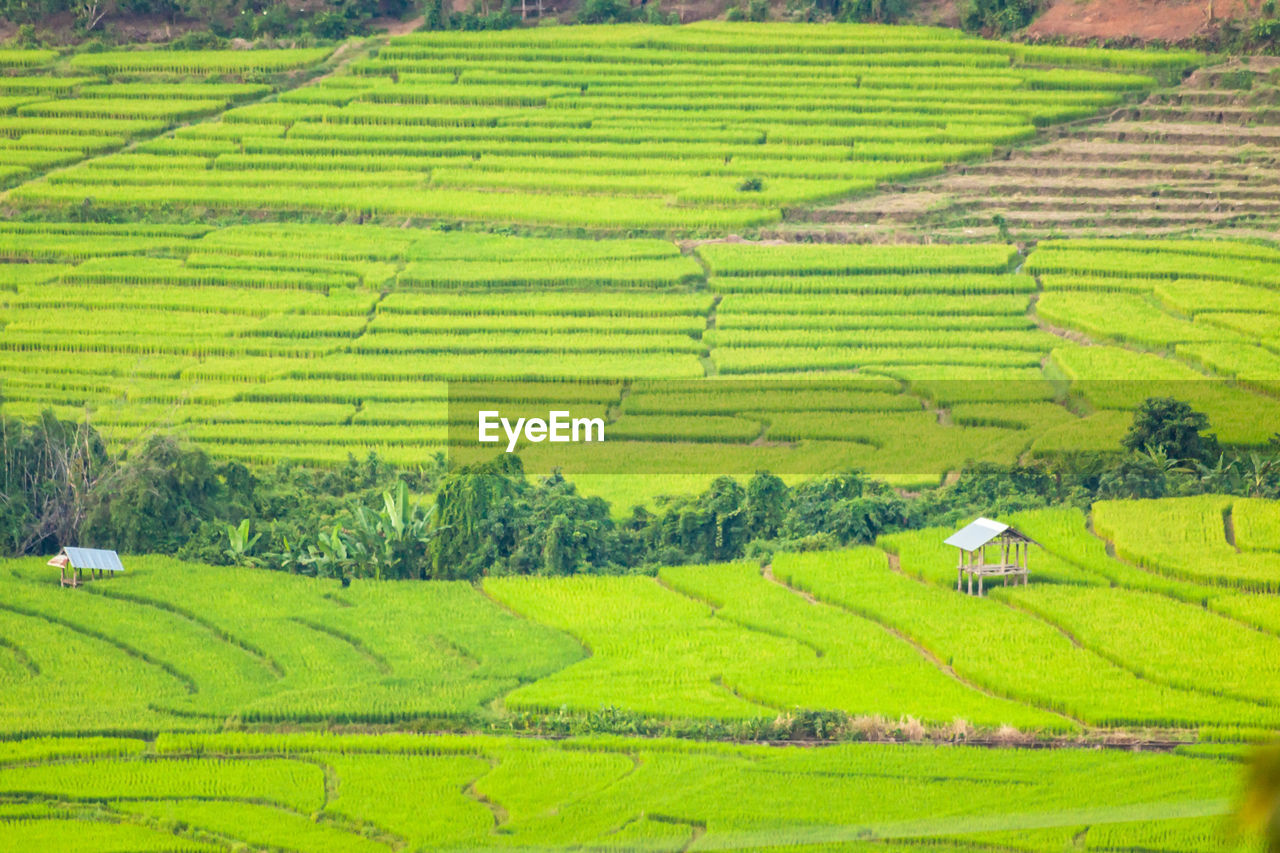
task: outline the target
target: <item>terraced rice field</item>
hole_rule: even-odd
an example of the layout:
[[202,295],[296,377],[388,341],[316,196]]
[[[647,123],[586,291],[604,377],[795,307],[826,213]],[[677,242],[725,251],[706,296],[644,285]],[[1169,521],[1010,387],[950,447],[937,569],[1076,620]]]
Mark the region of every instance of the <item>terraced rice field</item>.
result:
[[178,428],[220,456],[267,464],[281,458],[326,465],[372,451],[409,466],[447,449],[449,427],[474,428],[474,413],[448,404],[448,382],[469,384],[477,397],[531,410],[572,401],[581,412],[609,419],[608,442],[557,457],[547,445],[523,447],[534,471],[556,466],[585,475],[750,473],[762,466],[796,475],[853,465],[904,482],[930,483],[972,458],[1008,462],[1025,454],[1117,446],[1132,408],[1147,396],[1167,394],[1194,401],[1229,445],[1264,446],[1280,420],[1273,393],[1280,382],[1278,252],[1247,243],[1178,241],[1045,242],[1025,256],[1009,246],[777,246],[708,242],[688,251],[658,239],[587,241],[424,230],[314,225],[190,226],[11,223],[1,227],[0,368],[5,374],[5,411],[29,417],[50,406],[64,417],[89,416],[117,447],[152,429]]
[[[511,712],[587,714],[608,706],[660,719],[765,720],[804,709],[947,726],[959,718],[990,732],[1007,725],[1031,732],[1070,734],[1106,727],[1231,731],[1280,730],[1280,608],[1273,594],[1280,567],[1275,545],[1280,513],[1274,502],[1224,497],[1200,497],[1146,502],[1101,502],[1093,511],[1096,539],[1077,510],[1043,510],[1011,519],[1045,546],[1035,551],[1032,586],[994,587],[985,599],[956,595],[954,559],[938,528],[895,535],[854,551],[777,556],[769,573],[751,564],[665,568],[655,577],[488,578],[480,589],[461,583],[340,582],[243,569],[198,567],[159,557],[132,557],[127,575],[71,594],[58,589],[42,559],[9,561],[0,575],[0,663],[7,687],[0,701],[0,735],[147,735],[162,731],[209,731],[272,723],[475,723]],[[1187,532],[1156,546],[1143,533],[1153,525]]]
[[260,100],[317,68],[332,51],[327,49],[206,52],[177,52],[82,54],[65,60],[51,50],[6,50],[0,60],[0,186],[12,186],[38,176],[151,139],[172,128],[215,116],[235,105]]
[[[355,851],[497,849],[678,851],[693,846],[783,850],[821,844],[856,851],[981,848],[1017,839],[1043,850],[1074,842],[1077,849],[1233,849],[1220,841],[1221,810],[1234,778],[1231,762],[1209,756],[994,752],[979,749],[853,745],[814,750],[584,737],[554,743],[481,736],[329,736],[301,735],[166,735],[149,744],[116,739],[32,742],[0,756],[0,792],[23,792],[24,801],[3,806],[0,840],[30,850],[48,843],[140,851],[207,851],[250,848]],[[1027,811],[1012,812],[1004,805],[1014,800]]]
[[[866,222],[847,199],[910,180],[964,194],[964,179],[1016,181],[1045,168],[1075,182],[1080,157],[1151,158],[1098,176],[1142,181],[1173,162],[1157,136],[1197,157],[1160,198],[1220,192],[1230,215],[1179,204],[1169,228],[1264,222],[1268,164],[1203,167],[1246,150],[1217,144],[1226,124],[1269,121],[1269,79],[1205,73],[1170,91],[1198,54],[1026,47],[918,28],[711,25],[419,34],[328,50],[0,52],[0,175],[9,219],[0,225],[0,370],[5,414],[88,416],[118,451],[153,429],[181,431],[220,458],[329,465],[372,451],[409,467],[446,448],[461,386],[526,412],[564,403],[608,419],[608,439],[564,466],[579,483],[626,506],[716,475],[768,469],[793,476],[854,466],[903,484],[933,484],[964,463],[1116,447],[1138,401],[1160,392],[1192,401],[1229,446],[1264,446],[1280,421],[1280,253],[1258,242],[1088,238],[1090,215],[1127,227],[1111,183],[1075,218],[1047,183],[1004,205],[962,199],[942,217],[901,220],[973,243],[822,246],[741,241],[728,232],[853,239]],[[0,562],[0,849],[111,851],[621,850],[1160,851],[1259,849],[1224,832],[1246,743],[1280,732],[1280,517],[1273,502],[1213,496],[1027,513],[1008,518],[1037,540],[1031,585],[956,596],[954,559],[936,529],[896,535],[855,551],[777,556],[771,565],[667,566],[654,577],[488,578],[481,584],[340,582],[132,556],[125,576],[62,592],[42,558]],[[799,720],[838,721],[870,742],[800,748],[581,734],[584,730],[758,733]],[[1036,737],[1059,746],[1129,739],[1134,733],[1168,752],[979,748]],[[1038,148],[1054,125],[1112,114],[1113,122],[1077,126]],[[566,461],[526,445],[531,471]],[[1029,249],[1006,237],[1061,233]],[[531,730],[569,733],[562,741],[513,736]],[[982,230],[1003,210],[1009,233]]]
[[[680,28],[633,26],[479,33],[416,34],[395,38],[372,55],[345,61],[340,72],[220,116],[18,188],[7,195],[19,207],[62,211],[83,203],[145,215],[157,211],[305,213],[362,220],[368,216],[609,230],[719,233],[777,223],[784,209],[870,190],[880,183],[936,173],[949,163],[988,157],[995,146],[1028,140],[1045,124],[1095,115],[1200,61],[1192,53],[1110,52],[1029,47],[985,41],[941,29],[703,24]],[[157,60],[155,52],[77,57],[80,67],[137,74],[186,73],[182,62]]]
[[[655,578],[489,578],[482,592],[465,584],[340,583],[134,557],[127,575],[68,594],[57,589],[40,559],[0,565],[0,733],[0,842],[15,850],[82,843],[86,849],[219,850],[235,846],[307,850],[518,848],[683,850],[689,843],[770,849],[826,843],[854,850],[978,849],[1015,842],[1020,849],[1241,850],[1221,830],[1238,772],[1230,742],[1280,728],[1280,608],[1236,567],[1275,564],[1280,515],[1274,503],[1227,497],[1098,504],[1092,522],[1121,557],[1111,557],[1078,510],[1043,510],[1010,518],[1046,546],[1033,552],[1033,585],[993,588],[987,599],[955,595],[953,562],[936,529],[897,535],[854,551],[777,557],[770,572],[748,564],[667,568]],[[869,744],[792,748],[598,736],[549,741],[497,736],[245,731],[268,723],[499,724],[511,714],[591,715],[603,706],[660,719],[762,720],[800,711],[836,711],[870,721],[867,730],[910,740],[918,719],[939,739],[982,737],[1002,726],[1070,738],[1116,726],[1227,743],[1180,747],[1177,754]],[[1156,523],[1193,531],[1187,542],[1213,558],[1192,576],[1150,547],[1139,531]]]
[[1280,200],[1275,192],[1277,151],[1280,144],[1280,91],[1274,59],[1251,57],[1195,71],[1177,86],[1155,90],[1141,103],[1116,108],[1104,121],[1084,120],[1050,131],[1048,142],[1007,150],[991,160],[954,166],[937,178],[897,186],[888,196],[825,205],[811,211],[795,211],[785,229],[789,238],[801,234],[821,240],[882,239],[895,234],[907,239],[990,239],[1000,234],[996,216],[1015,240],[1026,241],[1055,237],[1197,235],[1274,240],[1280,213]]

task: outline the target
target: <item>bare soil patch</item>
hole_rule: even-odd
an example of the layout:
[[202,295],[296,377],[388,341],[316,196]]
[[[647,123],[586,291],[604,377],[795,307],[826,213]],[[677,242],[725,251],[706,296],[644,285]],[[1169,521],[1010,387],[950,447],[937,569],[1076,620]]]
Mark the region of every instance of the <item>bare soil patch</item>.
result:
[[1031,39],[1064,38],[1071,40],[1122,40],[1179,42],[1213,32],[1227,19],[1253,17],[1257,14],[1245,0],[1084,0],[1055,0],[1024,32]]

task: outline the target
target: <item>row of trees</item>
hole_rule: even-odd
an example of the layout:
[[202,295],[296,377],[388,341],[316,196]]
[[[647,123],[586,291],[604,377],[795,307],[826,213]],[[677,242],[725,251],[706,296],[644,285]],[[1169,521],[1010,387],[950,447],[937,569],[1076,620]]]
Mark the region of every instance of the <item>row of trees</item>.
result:
[[325,0],[301,10],[284,0],[0,0],[0,17],[21,27],[19,41],[37,41],[37,28],[49,27],[60,19],[69,19],[81,37],[97,37],[117,20],[142,16],[161,19],[175,25],[199,24],[197,30],[172,44],[177,48],[222,47],[222,39],[237,38],[250,39],[310,36],[321,39],[339,39],[366,32],[369,21],[376,17],[401,17],[412,9],[412,0]]
[[168,553],[203,562],[244,564],[331,577],[365,576],[392,579],[473,579],[485,574],[564,574],[638,571],[657,565],[761,558],[777,550],[813,550],[872,541],[883,532],[966,521],[976,514],[997,514],[1064,503],[1086,506],[1095,499],[1221,493],[1280,498],[1280,442],[1263,451],[1229,454],[1219,447],[1204,416],[1176,399],[1154,398],[1141,405],[1118,452],[1073,454],[1028,465],[970,464],[953,484],[907,496],[855,472],[838,472],[791,485],[765,471],[744,481],[719,476],[699,495],[659,499],[653,509],[637,508],[620,521],[602,498],[583,496],[558,473],[532,481],[514,454],[448,472],[440,456],[411,471],[383,464],[375,455],[327,472],[286,464],[254,472],[236,462],[216,463],[198,448],[158,434],[113,458],[93,428],[46,415],[31,423],[0,418],[0,547],[10,554],[51,553],[63,545],[79,543],[131,552]]

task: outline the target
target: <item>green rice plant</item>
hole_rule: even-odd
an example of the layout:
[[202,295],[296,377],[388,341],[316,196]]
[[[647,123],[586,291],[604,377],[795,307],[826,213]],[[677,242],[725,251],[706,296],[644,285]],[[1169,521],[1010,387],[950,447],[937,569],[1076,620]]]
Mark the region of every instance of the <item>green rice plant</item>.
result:
[[144,802],[125,803],[120,807],[125,813],[143,816],[159,822],[161,826],[179,829],[191,826],[258,846],[304,845],[306,849],[320,853],[385,853],[387,846],[365,838],[331,822],[316,822],[303,815],[284,811],[268,805],[230,802],[205,802],[187,799],[160,799]]
[[58,55],[56,50],[46,49],[30,49],[6,48],[0,51],[0,66],[11,68],[27,68],[48,63]]
[[8,142],[9,150],[23,151],[28,150],[70,152],[75,152],[82,156],[104,153],[124,146],[126,141],[125,137],[91,133],[75,134],[32,132],[22,134]]
[[1069,291],[1075,292],[1079,291],[1094,293],[1099,291],[1115,293],[1149,293],[1158,289],[1165,281],[1158,279],[1128,278],[1107,277],[1088,275],[1069,275],[1053,273],[1039,275],[1038,278],[1046,292]]
[[1029,294],[1035,290],[1034,279],[1026,275],[992,275],[939,273],[910,275],[880,274],[868,269],[868,274],[841,275],[771,274],[715,277],[711,286],[719,292],[747,295],[761,293],[779,294],[864,294],[868,295],[901,294],[905,296],[930,294],[943,295],[970,294],[974,295],[1007,294]]
[[1232,502],[1231,512],[1233,537],[1235,546],[1245,550],[1264,551],[1280,551],[1280,507],[1276,502],[1258,498],[1239,498]]
[[1037,248],[1103,252],[1119,251],[1167,255],[1188,255],[1209,258],[1220,258],[1229,257],[1245,260],[1280,261],[1280,251],[1272,247],[1247,242],[1215,239],[1168,239],[1077,238],[1069,240],[1046,240],[1039,243]]
[[63,150],[50,150],[28,149],[24,150],[0,149],[0,163],[9,166],[20,166],[26,168],[45,168],[67,164],[79,160],[79,155],[75,152]]
[[1237,332],[1191,322],[1168,314],[1140,295],[1087,292],[1055,292],[1044,293],[1037,302],[1035,309],[1037,315],[1057,327],[1081,331],[1093,337],[1138,344],[1153,349],[1171,349],[1180,344],[1190,342],[1243,342]]
[[1280,314],[1254,314],[1239,312],[1204,312],[1195,316],[1195,322],[1231,331],[1244,337],[1256,341],[1264,346],[1274,346],[1274,342],[1280,339]]
[[[82,115],[57,113],[50,115],[35,114],[0,117],[0,135],[14,137],[26,135],[36,135],[40,138],[55,136],[121,137],[130,138],[156,133],[164,129],[168,123],[164,118],[133,117],[136,113],[130,112],[124,117],[94,114]],[[69,100],[42,103],[63,104],[94,103],[90,101]]]
[[590,332],[568,335],[557,333],[513,332],[481,332],[467,333],[424,333],[402,334],[391,332],[364,335],[349,346],[351,353],[363,354],[440,353],[452,358],[468,353],[551,353],[576,354],[599,353],[704,353],[706,348],[700,342],[679,334],[623,335]]
[[627,414],[607,425],[607,440],[665,441],[680,442],[748,442],[760,436],[765,431],[761,422],[745,418],[704,414],[686,416],[666,414],[658,415]]
[[526,358],[516,361],[498,352],[458,355],[442,352],[428,357],[409,355],[365,355],[355,354],[333,355],[306,361],[290,370],[290,378],[307,379],[400,380],[464,380],[517,379],[546,380],[654,378],[688,379],[701,377],[704,371],[694,354],[660,353],[561,353],[540,358]]
[[446,385],[442,382],[344,380],[305,380],[293,378],[286,380],[273,380],[250,386],[239,392],[240,398],[247,401],[325,403],[367,404],[371,401],[383,401],[401,404],[432,401],[443,405],[446,398]]
[[1019,350],[985,349],[973,347],[927,347],[862,346],[814,347],[717,347],[713,352],[713,357],[721,373],[730,374],[759,373],[800,370],[855,368],[866,366],[933,364],[1019,367],[1038,367],[1042,357],[1042,352]]
[[[1225,520],[1234,500],[1226,496],[1209,495],[1186,498],[1124,502],[1120,501],[1103,501],[1093,504],[1093,523],[1096,531],[1114,543],[1117,555],[1158,573],[1202,583],[1257,592],[1274,592],[1280,588],[1280,556],[1264,551],[1237,551],[1226,539]],[[1162,536],[1151,537],[1144,534],[1153,529],[1162,530]]]
[[703,339],[713,347],[804,347],[823,348],[839,346],[858,347],[946,347],[961,344],[967,348],[1009,350],[1025,350],[1038,353],[1047,352],[1057,339],[1045,332],[1024,330],[968,330],[959,333],[950,329],[889,328],[832,329],[828,328],[772,329],[722,329],[717,325],[716,329],[707,331]]
[[1009,271],[1013,258],[1012,250],[1003,246],[903,246],[821,245],[759,246],[725,243],[700,246],[699,253],[707,262],[715,276],[822,275],[911,274],[942,272],[949,273],[999,273]]
[[1156,285],[1153,292],[1158,301],[1174,311],[1192,317],[1204,312],[1234,312],[1247,313],[1270,312],[1275,309],[1275,294],[1264,288],[1226,282],[1187,278],[1181,278]]
[[98,53],[81,53],[71,58],[70,64],[73,69],[109,73],[234,74],[243,74],[255,72],[277,72],[314,65],[322,61],[333,51],[330,47],[274,50],[198,50],[192,51],[160,50],[113,51]]
[[1075,423],[1080,419],[1064,407],[1050,402],[1033,402],[1019,401],[1015,403],[997,402],[971,402],[955,404],[949,407],[951,422],[964,426],[984,426],[1018,430],[1033,430],[1038,435],[1043,435],[1046,431],[1062,425]]
[[[1218,718],[1242,722],[1266,718],[1275,713],[1258,705],[1155,684],[1085,648],[1074,644],[1063,633],[1035,616],[989,597],[979,598],[957,594],[953,588],[921,582],[890,570],[882,552],[870,548],[829,554],[784,555],[775,559],[774,572],[787,583],[826,601],[897,630],[954,669],[958,676],[998,695],[1095,724],[1195,725]],[[953,550],[941,544],[947,531],[933,529],[896,535],[887,540],[908,576],[924,572],[941,577],[955,577]],[[987,652],[995,647],[1002,651],[998,656]]]
[[418,424],[446,424],[449,413],[449,405],[441,400],[406,402],[372,402],[363,404],[353,417],[352,424],[386,424],[395,425]]
[[[835,324],[844,315],[874,315],[890,321],[906,315],[927,315],[923,323],[962,314],[995,317],[1001,315],[1025,315],[1028,309],[1028,297],[1014,294],[1004,295],[957,295],[906,292],[889,294],[827,295],[788,294],[784,303],[780,303],[777,294],[757,293],[733,293],[726,295],[717,307],[717,316],[726,318],[774,315],[811,315],[830,316]],[[718,279],[716,289],[721,291],[727,282]]]
[[1132,414],[1123,410],[1102,410],[1090,414],[1082,418],[1051,427],[1036,437],[1031,446],[1031,454],[1042,457],[1076,453],[1093,452],[1105,453],[1116,452],[1132,423]]
[[1272,350],[1246,343],[1179,344],[1176,349],[1178,355],[1218,373],[1233,377],[1242,385],[1258,389],[1266,393],[1274,393],[1280,386],[1280,355]]
[[187,266],[181,261],[173,259],[120,257],[116,258],[94,258],[87,260],[62,279],[71,284],[113,284],[136,285],[153,284],[167,285],[249,287],[314,290],[326,293],[330,287],[339,288],[359,283],[352,275],[309,273],[290,273],[278,270],[254,270],[250,268]]
[[670,334],[699,335],[706,327],[706,318],[696,315],[617,316],[605,313],[561,316],[529,314],[504,314],[496,310],[490,314],[424,314],[380,313],[369,323],[368,332],[419,333],[437,334],[446,333],[461,335],[477,333],[532,333],[553,334],[602,333],[636,335],[657,334],[666,335]]
[[105,84],[79,86],[76,94],[81,97],[97,97],[115,99],[213,99],[225,101],[237,100],[263,96],[271,92],[271,87],[264,84],[248,83],[194,82],[171,83],[153,82],[138,82],[130,83],[115,81]]
[[[79,171],[24,189],[14,198],[24,206],[59,209],[91,194],[99,205],[124,209],[203,207],[211,209],[412,217],[590,229],[671,232],[742,230],[776,222],[783,206],[843,197],[886,181],[936,173],[949,162],[988,155],[994,146],[1019,141],[1047,122],[1092,115],[1126,93],[1155,85],[1147,76],[1098,72],[1108,54],[1068,54],[1082,66],[1059,70],[1015,66],[1013,46],[877,35],[852,42],[777,34],[767,45],[746,37],[693,29],[679,40],[570,43],[525,33],[519,45],[476,44],[457,32],[449,44],[392,44],[340,73],[286,93],[278,100],[230,110],[224,122],[201,125],[138,146],[141,154],[220,157],[218,170],[290,169],[344,173],[354,193],[328,192],[278,179],[241,187],[209,186],[204,199],[196,196],[197,178],[166,180],[164,170],[144,171],[128,186],[109,187]],[[75,56],[71,67],[123,74],[256,74],[312,66],[327,57],[328,49],[297,51],[127,51]],[[85,87],[87,96],[16,109],[101,110],[88,102],[257,95],[232,84],[128,82],[113,98],[110,82]],[[380,171],[435,172],[432,192],[367,179]],[[737,189],[754,178],[763,185],[757,193]]]
[[607,317],[660,318],[666,316],[705,318],[714,303],[714,296],[707,293],[679,292],[671,293],[543,292],[523,293],[518,301],[508,295],[480,292],[415,293],[392,292],[378,303],[378,316],[373,322],[390,321],[392,315],[416,315],[431,323],[435,317],[453,318],[455,322],[464,323],[463,317],[482,318],[506,316],[510,317],[545,318],[549,323],[558,319]]
[[[1236,621],[1207,611],[1196,603],[1179,602],[1158,594],[1096,586],[1074,587],[1044,583],[1025,589],[992,588],[992,595],[1031,612],[1066,631],[1082,645],[1126,666],[1142,677],[1155,683],[1267,705],[1275,704],[1274,683],[1279,676],[1275,646],[1280,640]],[[1188,654],[1189,649],[1218,649],[1219,656]]]
[[109,845],[142,853],[210,853],[219,849],[209,844],[184,838],[175,838],[172,834],[128,823],[111,823],[56,816],[49,819],[34,818],[5,821],[0,827],[0,841],[10,848],[31,850],[44,849],[86,850]]
[[[714,618],[757,632],[788,639],[813,649],[813,660],[799,669],[774,672],[745,670],[725,677],[739,695],[754,696],[774,706],[792,706],[800,696],[808,707],[836,708],[851,714],[879,714],[891,718],[910,715],[944,724],[958,718],[989,726],[1008,724],[1024,728],[1059,729],[1062,720],[1011,702],[994,699],[948,677],[907,644],[872,621],[827,605],[810,604],[794,591],[766,580],[755,566],[738,564],[723,566],[662,568],[659,579],[684,595],[710,605]],[[882,674],[893,671],[892,680]]]
[[[667,383],[656,385],[650,391],[633,389],[622,402],[625,415],[716,414],[738,414],[755,412],[764,417],[776,412],[795,411],[868,412],[917,411],[920,407],[918,400],[893,392],[864,390],[855,383],[843,383],[844,387],[824,388],[817,382],[799,383],[760,381],[741,381],[704,389],[691,387],[687,384],[672,386]],[[804,388],[805,384],[820,386],[815,388]]]
[[626,287],[673,287],[694,285],[702,282],[704,273],[696,261],[687,257],[675,257],[667,259],[631,260],[604,267],[598,262],[565,262],[524,260],[508,262],[477,261],[466,264],[441,264],[429,261],[409,263],[396,280],[401,287],[412,288],[458,287],[483,285],[487,287],[592,287],[603,286]]
[[1272,287],[1280,273],[1280,259],[1251,259],[1222,255],[1158,254],[1148,251],[1130,251],[1116,250],[1101,252],[1086,248],[1075,249],[1067,242],[1060,248],[1038,248],[1028,259],[1025,268],[1030,274],[1061,273],[1079,275],[1114,276],[1124,278],[1198,278]]
[[[18,819],[4,822],[12,838],[74,849],[96,827],[107,843],[146,851],[212,849],[173,834],[170,848],[148,845],[142,833],[172,830],[254,846],[282,846],[294,835],[314,850],[464,849],[493,845],[494,814],[487,805],[501,808],[503,831],[497,844],[514,848],[668,850],[682,846],[702,825],[709,844],[784,849],[824,842],[860,853],[905,853],[914,846],[1001,845],[1053,850],[1080,834],[1080,815],[1108,817],[1089,829],[1117,846],[1215,851],[1230,849],[1231,841],[1216,824],[1240,768],[1226,752],[1159,754],[1113,750],[988,750],[979,747],[849,743],[799,749],[687,740],[590,735],[555,741],[495,736],[280,734],[162,735],[156,746],[176,773],[199,756],[219,756],[239,776],[266,760],[262,781],[215,799],[108,800],[115,814],[149,815],[155,823],[114,825],[84,810],[34,802],[9,807]],[[249,793],[274,792],[272,769],[287,762],[323,765],[341,792],[314,815],[272,806]],[[951,819],[940,823],[921,823],[918,814],[943,812],[949,803]],[[780,801],[768,783],[785,778],[792,794]],[[421,809],[408,789],[432,799],[433,809]],[[671,820],[662,810],[679,803],[681,820]],[[1036,828],[1008,829],[1010,823],[1034,822]],[[992,815],[989,799],[1009,804]],[[858,840],[858,833],[875,835],[877,842]],[[853,661],[848,672],[867,671]]]
[[898,314],[783,313],[743,312],[736,310],[736,302],[727,307],[723,301],[716,310],[716,329],[730,331],[763,331],[774,332],[799,330],[884,333],[891,330],[911,332],[952,332],[952,341],[960,333],[981,333],[995,331],[1026,331],[1034,328],[1034,322],[1024,314],[992,315],[972,314],[940,315],[902,313]]
[[57,118],[72,117],[122,119],[156,119],[170,122],[207,115],[226,107],[226,100],[179,98],[159,98],[151,99],[98,97],[39,102],[22,106],[15,110],[19,116],[37,116]]

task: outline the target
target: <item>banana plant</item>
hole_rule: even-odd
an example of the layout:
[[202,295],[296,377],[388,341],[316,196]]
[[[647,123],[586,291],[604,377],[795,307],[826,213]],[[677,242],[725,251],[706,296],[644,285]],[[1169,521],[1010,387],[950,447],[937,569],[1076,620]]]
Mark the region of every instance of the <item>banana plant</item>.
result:
[[250,519],[246,518],[238,525],[225,524],[229,546],[223,553],[236,565],[242,566],[249,565],[256,565],[257,561],[248,554],[261,538],[261,533],[250,536],[251,524]]
[[375,578],[402,578],[421,573],[428,545],[434,536],[434,506],[426,510],[411,502],[407,485],[400,480],[393,489],[383,494],[383,508],[376,513],[363,506],[355,507],[351,539],[359,545]]

